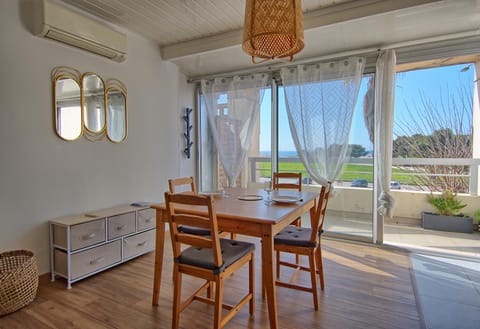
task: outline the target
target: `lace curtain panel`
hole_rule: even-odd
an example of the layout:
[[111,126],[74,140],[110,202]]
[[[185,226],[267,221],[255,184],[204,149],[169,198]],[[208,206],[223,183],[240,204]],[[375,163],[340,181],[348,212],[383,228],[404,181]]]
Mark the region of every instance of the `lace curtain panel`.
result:
[[269,78],[268,74],[263,73],[244,76],[235,76],[232,78],[217,78],[213,80],[201,80],[201,88],[210,128],[220,160],[223,166],[225,173],[228,178],[228,186],[235,186],[235,182],[240,172],[244,165],[246,155],[251,143],[254,129],[258,121],[260,108],[266,86]]
[[352,57],[346,60],[308,65],[299,65],[294,68],[282,68],[280,72],[285,92],[285,99],[290,129],[295,146],[301,160],[312,179],[323,185],[335,181],[341,171],[346,158],[350,131],[354,110],[365,65],[365,59],[361,57]]
[[377,180],[379,191],[378,206],[377,210],[380,215],[386,216],[391,218],[395,202],[393,197],[390,192],[390,186],[392,162],[392,139],[395,80],[396,74],[395,65],[396,67],[396,55],[394,50],[390,49],[380,53],[376,65],[375,96],[374,108],[375,110],[375,141],[374,145],[375,163],[378,174]]

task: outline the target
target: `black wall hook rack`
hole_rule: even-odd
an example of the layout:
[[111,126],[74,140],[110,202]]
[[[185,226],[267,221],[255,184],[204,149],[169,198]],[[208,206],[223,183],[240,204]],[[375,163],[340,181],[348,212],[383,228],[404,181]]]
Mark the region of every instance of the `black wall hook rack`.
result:
[[185,110],[185,114],[183,117],[184,120],[186,125],[184,136],[185,140],[185,147],[184,152],[187,158],[189,159],[191,155],[190,151],[193,144],[190,139],[191,138],[190,133],[193,127],[190,123],[190,115],[194,109],[190,108],[186,108]]

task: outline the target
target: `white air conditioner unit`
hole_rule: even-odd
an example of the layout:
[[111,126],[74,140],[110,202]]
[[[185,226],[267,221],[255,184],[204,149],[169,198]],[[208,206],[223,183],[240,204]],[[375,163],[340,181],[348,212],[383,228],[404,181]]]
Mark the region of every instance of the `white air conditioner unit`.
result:
[[52,39],[98,54],[118,62],[122,62],[126,59],[127,47],[127,42],[126,35],[117,31],[90,18],[75,12],[49,0],[36,0],[37,7],[34,11],[35,20],[34,25],[34,34]]

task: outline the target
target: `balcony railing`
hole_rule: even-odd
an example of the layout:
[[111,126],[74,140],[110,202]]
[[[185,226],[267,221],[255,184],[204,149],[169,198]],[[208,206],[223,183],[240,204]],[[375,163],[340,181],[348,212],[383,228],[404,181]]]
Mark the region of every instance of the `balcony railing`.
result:
[[[413,181],[415,177],[421,177],[431,179],[441,177],[447,177],[468,180],[468,194],[473,195],[479,195],[479,175],[480,159],[439,158],[392,158],[392,168],[400,169],[400,172],[392,172],[392,180],[395,180],[395,175],[411,176]],[[261,178],[268,174],[271,159],[268,157],[249,157],[249,173],[251,182],[261,182]],[[463,167],[463,170],[458,170],[456,174],[448,173],[433,173],[426,171],[421,171],[417,169],[423,166],[454,166]],[[360,164],[373,166],[373,158],[363,157],[361,158],[351,158],[347,164]],[[302,163],[298,157],[279,157],[279,163]],[[369,171],[349,171],[349,174],[360,176],[369,175],[373,177],[373,171],[371,166]],[[303,165],[301,171],[304,178],[304,184],[312,182]],[[341,180],[335,183],[341,184],[350,180]],[[414,189],[413,184],[410,188]]]

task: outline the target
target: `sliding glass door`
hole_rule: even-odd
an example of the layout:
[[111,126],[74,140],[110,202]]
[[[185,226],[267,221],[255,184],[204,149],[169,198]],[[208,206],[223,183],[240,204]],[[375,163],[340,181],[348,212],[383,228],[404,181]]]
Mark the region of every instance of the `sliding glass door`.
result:
[[[260,107],[259,119],[251,137],[252,139],[245,162],[235,185],[243,187],[256,186],[260,186],[265,179],[271,175],[272,151],[271,147],[272,143],[272,89],[269,87],[264,90],[264,95]],[[205,106],[202,95],[199,95],[199,109],[198,125],[200,128],[198,134],[200,148],[198,165],[199,173],[199,186],[201,191],[210,191],[222,188],[226,181],[226,177],[224,172],[216,150],[215,145],[210,129]],[[219,97],[216,103],[218,113],[228,113],[227,103],[225,94],[225,98]]]
[[[334,182],[335,196],[329,202],[324,229],[327,235],[340,236],[372,242],[373,228],[373,175],[374,171],[373,164],[373,89],[369,89],[369,84],[373,88],[373,74],[367,74],[362,79],[359,96],[355,108],[349,142],[349,156],[338,179]],[[289,128],[284,95],[282,86],[279,86],[278,91],[278,170],[287,171],[302,172],[304,190],[319,191],[319,186],[309,175],[297,154]],[[369,134],[368,124],[371,125]]]
[[[373,139],[373,88],[373,74],[368,74],[363,77],[361,84],[360,92],[355,109],[349,143],[349,157],[343,168],[342,173],[334,184],[335,188],[335,197],[330,200],[324,229],[327,235],[339,236],[372,242],[373,228],[373,172]],[[291,135],[286,110],[284,91],[281,85],[277,87],[273,81],[271,85],[265,92],[260,109],[259,122],[252,136],[252,142],[242,171],[238,180],[237,185],[244,187],[251,186],[261,187],[266,178],[271,176],[273,171],[302,172],[304,190],[319,192],[320,186],[312,180],[298,156]],[[204,105],[200,94],[199,128],[199,139],[201,143],[199,163],[200,180],[199,184],[201,190],[211,190],[220,189],[225,178],[216,152],[214,143],[210,133]],[[225,111],[225,104],[220,97],[217,101],[218,111]],[[308,224],[309,220],[303,222]]]

